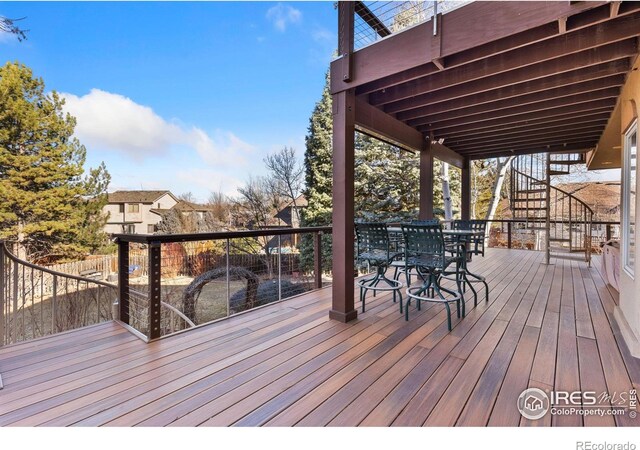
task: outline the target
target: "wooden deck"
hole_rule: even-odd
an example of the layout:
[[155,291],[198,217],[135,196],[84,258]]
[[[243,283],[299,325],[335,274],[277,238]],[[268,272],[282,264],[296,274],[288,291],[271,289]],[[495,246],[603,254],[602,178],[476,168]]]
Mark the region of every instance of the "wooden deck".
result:
[[616,292],[607,288],[598,270],[599,260],[590,269],[583,263],[559,261],[550,266],[543,265],[541,252],[489,249],[486,258],[475,258],[471,269],[486,276],[490,285],[490,302],[468,303],[466,319],[454,319],[454,330],[448,333],[442,305],[423,305],[422,312],[413,308],[407,323],[387,295],[367,299],[367,312],[348,325],[328,320],[331,289],[325,289],[146,345],[116,323],[108,323],[0,349],[0,367],[5,387],[0,393],[0,425],[159,426],[233,425],[246,426],[353,426],[488,425],[517,426],[582,425],[589,426],[638,425],[626,415],[613,417],[549,416],[534,422],[522,419],[516,408],[516,399],[525,387],[618,392],[640,387],[640,361],[630,356],[612,319]]

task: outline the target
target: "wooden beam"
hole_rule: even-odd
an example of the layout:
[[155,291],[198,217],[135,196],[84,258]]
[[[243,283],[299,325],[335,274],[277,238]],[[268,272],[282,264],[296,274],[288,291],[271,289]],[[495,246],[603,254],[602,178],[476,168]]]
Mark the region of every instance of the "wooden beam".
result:
[[[536,28],[556,21],[558,17],[568,17],[606,2],[588,2],[578,5],[570,5],[564,2],[537,2],[503,2],[498,9],[492,2],[474,2],[443,15],[442,20],[442,56],[451,55],[498,40],[507,38],[532,28]],[[342,71],[343,57],[331,63],[331,92],[335,93],[432,62],[431,45],[433,24],[430,20],[355,52],[353,56],[353,78],[351,83],[345,83],[341,78],[332,75]]]
[[558,19],[558,32],[559,34],[563,34],[567,32],[567,18],[565,17],[563,17]]
[[611,112],[608,109],[596,111],[586,111],[564,118],[555,118],[551,121],[547,118],[538,119],[519,124],[513,124],[506,128],[500,124],[485,128],[481,130],[475,130],[471,132],[464,130],[454,131],[450,131],[447,135],[445,142],[452,142],[458,139],[466,140],[471,139],[476,139],[493,138],[500,135],[507,136],[516,133],[523,133],[542,130],[549,130],[587,124],[599,123],[608,121]]
[[466,155],[478,151],[484,151],[488,149],[517,149],[529,146],[534,146],[568,142],[569,141],[585,141],[593,139],[598,140],[602,133],[602,129],[598,130],[580,131],[559,136],[555,136],[523,137],[511,141],[495,143],[489,140],[484,143],[477,144],[470,146],[462,146],[458,147],[458,151],[462,152]]
[[581,112],[592,112],[604,110],[611,111],[615,105],[617,99],[603,99],[590,102],[560,107],[544,111],[540,111],[526,115],[525,117],[517,116],[502,118],[485,120],[485,121],[447,127],[420,127],[419,130],[425,133],[433,131],[436,138],[448,138],[447,134],[452,131],[466,131],[481,130],[485,127],[497,126],[504,127],[508,125],[525,124],[538,119],[547,120],[547,122],[553,121],[557,117],[561,117],[565,118]]
[[355,127],[355,112],[356,108],[354,90],[348,90],[333,95],[333,218],[332,239],[333,251],[332,270],[333,274],[332,293],[332,308],[329,314],[330,318],[343,322],[351,321],[357,317],[357,312],[354,307],[354,153]]
[[[416,92],[415,96],[386,104],[384,108],[385,112],[394,113],[411,109],[434,102],[433,97],[438,98],[438,93],[443,93],[444,99],[448,100],[542,78],[549,77],[554,75],[625,58],[635,55],[638,51],[637,38],[630,39],[583,52],[521,68],[505,73],[472,80],[460,85],[447,85],[443,80],[436,80],[429,85],[433,88],[422,93]],[[369,102],[375,105],[380,103],[374,100]],[[423,92],[424,84],[419,90]]]
[[467,156],[472,160],[495,158],[509,156],[525,155],[530,154],[554,152],[567,151],[572,151],[581,152],[591,150],[594,146],[592,145],[576,144],[564,146],[554,146],[546,148],[531,148],[526,150],[510,151],[489,151],[482,153],[473,154]]
[[593,49],[637,37],[640,33],[640,14],[633,14],[614,19],[600,24],[525,47],[490,57],[476,64],[469,64],[462,67],[456,67],[441,73],[436,73],[412,82],[390,87],[383,92],[375,92],[370,95],[370,103],[376,105],[391,103],[410,97],[482,78],[500,74],[511,71],[573,55],[578,54],[584,58],[589,56],[587,50]]
[[424,142],[422,151],[420,153],[420,167],[419,190],[419,219],[424,220],[433,218],[433,203],[434,181],[433,166],[434,160],[430,138],[422,142]]
[[338,2],[338,52],[343,60],[341,67],[340,79],[345,83],[349,83],[352,79],[353,74],[352,57],[354,46],[354,19],[354,9],[355,5],[354,2],[344,1]]
[[[455,101],[462,103],[469,101],[473,103],[474,99],[478,99],[482,103],[519,96],[524,92],[539,92],[549,89],[564,87],[581,82],[613,75],[620,75],[624,77],[631,67],[629,58],[625,57],[617,60],[580,68],[544,77],[504,86],[499,86],[487,89],[487,81],[482,80],[471,82],[464,88],[460,87],[444,89],[434,92],[427,96],[420,96],[412,101],[406,100],[401,101],[402,111],[396,113],[396,117],[400,117],[404,120],[409,119],[404,114],[410,114],[414,111],[422,111],[421,115],[413,116],[429,115],[428,108],[437,108],[442,103],[447,103]],[[386,109],[390,109],[388,104]]]
[[459,139],[451,139],[447,142],[450,147],[463,148],[488,142],[494,143],[504,143],[523,138],[529,138],[534,139],[543,136],[560,137],[572,132],[579,132],[602,131],[606,124],[606,120],[582,124],[566,126],[561,128],[551,129],[545,126],[533,131],[523,131],[511,133],[503,133],[479,137],[473,135],[464,137]]
[[385,142],[395,145],[408,150],[418,152],[422,150],[424,139],[422,133],[378,109],[359,99],[356,99],[356,106],[355,123],[359,130]]
[[591,103],[598,100],[607,99],[615,99],[619,96],[620,90],[619,86],[605,89],[542,101],[535,103],[527,103],[520,105],[507,107],[506,105],[501,109],[471,114],[453,112],[412,120],[408,124],[415,127],[422,125],[427,125],[432,129],[451,127],[473,123],[478,123],[499,118],[505,118],[516,119],[523,115],[528,115],[539,112],[549,112],[553,113],[555,109],[568,107],[585,103]]
[[488,152],[505,152],[523,150],[536,149],[543,152],[550,148],[557,148],[561,150],[568,145],[580,145],[586,148],[595,147],[598,140],[598,136],[564,140],[549,140],[545,142],[533,143],[527,143],[515,146],[498,146],[479,149],[463,153],[466,156],[471,156],[479,154],[484,154]]
[[391,34],[391,32],[381,20],[361,1],[354,1],[355,13],[359,15],[365,23],[371,27],[380,37],[385,37]]
[[[531,82],[526,90],[519,85],[511,86],[449,101],[426,106],[398,113],[396,119],[405,121],[426,116],[438,118],[438,114],[455,112],[460,115],[467,115],[498,110],[502,108],[535,103],[556,98],[566,97],[577,94],[613,87],[621,87],[625,81],[625,74],[619,73],[617,74],[553,88],[543,88],[548,79],[536,80],[538,87],[531,87],[535,83]],[[587,75],[592,71],[583,71]]]
[[619,12],[620,6],[621,1],[612,1],[609,6],[610,6],[610,17],[612,18],[617,16]]
[[469,220],[471,217],[471,168],[470,159],[466,156],[464,160],[464,165],[461,171],[461,220]]
[[464,157],[458,153],[452,150],[446,146],[437,142],[431,142],[431,152],[432,156],[439,160],[447,163],[461,169],[464,165]]

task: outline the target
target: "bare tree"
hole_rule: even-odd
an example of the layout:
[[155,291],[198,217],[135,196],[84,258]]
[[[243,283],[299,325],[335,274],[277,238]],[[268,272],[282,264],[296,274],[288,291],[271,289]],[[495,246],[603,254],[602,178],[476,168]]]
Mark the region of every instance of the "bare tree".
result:
[[488,234],[492,221],[496,212],[505,178],[506,172],[514,158],[512,155],[506,158],[497,158],[496,177],[493,186],[488,210],[485,218],[487,221],[486,229]]
[[27,39],[26,33],[30,30],[22,29],[16,25],[16,22],[20,21],[25,19],[25,17],[17,19],[13,19],[2,16],[0,16],[0,32],[4,32],[15,35],[20,42]]
[[285,147],[281,150],[266,157],[264,161],[270,172],[273,187],[278,195],[291,201],[293,214],[292,219],[293,224],[294,215],[298,224],[300,221],[300,216],[298,206],[295,202],[301,193],[303,185],[303,167],[296,158],[295,150],[291,147]]

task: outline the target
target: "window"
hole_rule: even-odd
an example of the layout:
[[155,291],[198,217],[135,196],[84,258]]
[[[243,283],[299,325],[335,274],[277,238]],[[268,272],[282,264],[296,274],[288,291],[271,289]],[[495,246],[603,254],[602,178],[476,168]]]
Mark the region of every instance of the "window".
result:
[[147,232],[150,234],[154,233],[155,231],[155,225],[151,224],[148,224],[147,228]]
[[127,224],[129,225],[126,225],[126,233],[129,234],[135,234],[135,225],[131,224]]
[[139,213],[140,209],[140,205],[138,204],[128,204],[127,207],[127,212],[130,213]]
[[637,121],[629,129],[625,134],[624,143],[624,157],[622,187],[622,204],[623,208],[622,227],[622,261],[624,270],[633,278],[635,274],[635,255],[636,257],[635,242],[636,198],[637,174]]
[[119,213],[124,213],[125,209],[124,206],[126,205],[122,204],[119,204]]

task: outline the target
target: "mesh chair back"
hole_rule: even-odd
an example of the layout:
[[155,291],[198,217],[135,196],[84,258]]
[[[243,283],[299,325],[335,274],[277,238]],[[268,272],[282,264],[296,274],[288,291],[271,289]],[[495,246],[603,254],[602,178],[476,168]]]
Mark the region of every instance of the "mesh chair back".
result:
[[428,225],[432,226],[435,225],[439,225],[440,223],[439,219],[428,219],[424,220],[412,220],[409,224],[416,225]]
[[376,253],[381,251],[386,252],[388,260],[389,256],[389,236],[386,223],[356,223],[355,225],[357,244],[357,251],[358,255],[365,253]]
[[452,224],[452,228],[455,230],[468,230],[482,232],[478,235],[472,237],[467,241],[473,243],[475,248],[471,249],[467,250],[475,254],[482,254],[484,257],[484,249],[486,225],[486,221],[482,220],[455,220]]
[[405,252],[407,257],[412,256],[435,255],[444,257],[445,248],[441,224],[419,225],[411,223],[401,225],[405,242]]

